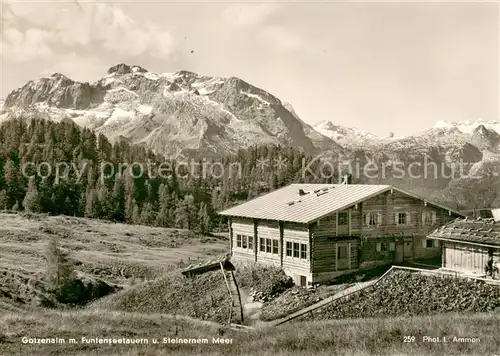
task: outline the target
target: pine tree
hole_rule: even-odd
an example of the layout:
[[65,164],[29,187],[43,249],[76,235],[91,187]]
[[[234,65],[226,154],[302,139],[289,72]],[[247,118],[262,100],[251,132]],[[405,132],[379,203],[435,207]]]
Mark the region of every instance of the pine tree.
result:
[[14,205],[12,207],[12,211],[13,211],[17,212],[20,211],[20,206],[18,201],[16,201]]
[[76,214],[76,215],[81,217],[85,216],[86,202],[86,192],[84,191],[82,191],[79,198],[78,203]]
[[125,188],[121,177],[117,177],[115,181],[111,198],[111,205],[112,203],[111,212],[111,216],[110,216],[112,220],[121,221],[125,221]]
[[0,190],[0,210],[4,210],[7,209],[7,192],[4,190]]
[[23,202],[24,209],[28,212],[38,212],[40,209],[40,204],[38,190],[37,191],[35,176],[31,176],[29,180],[28,190],[27,191],[24,199]]
[[72,276],[73,272],[71,268],[66,255],[59,249],[57,241],[54,237],[49,242],[46,248],[45,255],[47,263],[47,277],[49,285],[54,289],[58,288],[63,282]]
[[96,217],[96,212],[97,194],[95,190],[91,188],[87,188],[86,197],[86,203],[85,207],[84,216],[87,217],[91,218]]
[[140,210],[136,202],[133,203],[132,221],[133,224],[140,224],[141,222],[141,217]]
[[66,196],[65,201],[64,199],[64,204],[63,206],[64,210],[63,210],[65,215],[74,215],[74,211],[72,202],[69,196]]
[[203,202],[200,204],[200,208],[198,214],[198,221],[199,231],[203,234],[207,234],[210,232],[211,226],[211,222],[210,217],[208,213],[207,205]]
[[156,219],[154,211],[151,202],[147,202],[143,207],[140,217],[141,224],[146,225],[152,225],[155,221]]

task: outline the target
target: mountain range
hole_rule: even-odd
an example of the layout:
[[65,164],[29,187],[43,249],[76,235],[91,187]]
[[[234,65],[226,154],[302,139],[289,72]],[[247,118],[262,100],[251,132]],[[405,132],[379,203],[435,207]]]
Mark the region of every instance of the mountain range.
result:
[[[205,76],[184,70],[168,73],[153,73],[140,66],[123,64],[112,66],[103,77],[92,83],[75,81],[60,73],[30,81],[8,94],[0,108],[0,122],[12,118],[38,119],[43,118],[56,121],[69,120],[107,136],[111,141],[124,140],[134,144],[143,145],[157,153],[172,157],[190,157],[195,156],[214,157],[229,154],[257,145],[269,144],[299,147],[309,154],[351,162],[371,162],[388,165],[398,162],[406,165],[427,160],[450,167],[460,162],[467,163],[466,173],[472,172],[481,177],[485,171],[490,172],[492,163],[500,163],[500,122],[480,120],[456,123],[440,121],[432,128],[404,137],[380,137],[358,129],[336,125],[334,119],[309,125],[296,114],[292,106],[266,91],[235,77],[226,78]],[[388,176],[371,178],[363,181],[388,181],[395,180],[411,189],[440,189],[447,187],[452,177],[429,180],[396,178],[393,170],[389,169]]]

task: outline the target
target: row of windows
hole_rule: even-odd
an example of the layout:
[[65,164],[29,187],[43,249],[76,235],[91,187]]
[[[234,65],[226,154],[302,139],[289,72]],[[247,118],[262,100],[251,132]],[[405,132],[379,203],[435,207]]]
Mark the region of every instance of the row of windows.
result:
[[275,239],[265,238],[260,238],[260,251],[263,252],[275,254],[279,254],[279,240]]
[[[390,251],[394,251],[396,250],[395,243],[393,242],[378,242],[376,248],[378,252]],[[423,239],[423,247],[428,248],[432,248],[439,247],[439,242],[436,240],[429,239],[425,239],[424,241]]]
[[238,234],[236,237],[236,241],[237,247],[245,249],[253,250],[254,242],[254,238],[253,236],[243,235]]
[[[303,259],[307,259],[307,244],[298,243],[294,242],[286,241],[286,256],[291,257]],[[262,252],[270,253],[278,255],[279,253],[279,240],[275,239],[267,238],[259,238],[259,250]],[[236,237],[236,246],[240,248],[246,249],[253,250],[254,244],[254,236],[240,235],[239,233]]]
[[[382,224],[382,213],[378,212],[369,212],[364,214],[364,224],[367,226],[378,226]],[[408,212],[397,212],[394,217],[394,223],[397,225],[411,225],[411,214]],[[430,226],[435,225],[436,221],[436,212],[432,211],[422,212],[422,225]],[[341,225],[340,213],[339,215],[339,225]],[[344,218],[342,220],[342,224],[346,224]]]

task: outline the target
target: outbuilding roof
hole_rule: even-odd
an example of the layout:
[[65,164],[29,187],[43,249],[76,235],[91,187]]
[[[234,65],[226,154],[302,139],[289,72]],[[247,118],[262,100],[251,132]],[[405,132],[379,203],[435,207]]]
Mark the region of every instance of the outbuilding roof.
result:
[[457,219],[433,231],[428,237],[432,239],[445,240],[491,246],[500,246],[500,223],[495,221],[494,219],[486,219],[482,218],[474,219],[467,218],[465,219]]
[[[390,190],[398,191],[414,198],[423,200],[425,199],[390,185],[341,184],[292,184],[221,212],[220,214],[226,216],[242,217],[267,220],[274,220],[303,223],[310,223],[336,212],[340,211]],[[459,212],[435,203],[427,202],[427,203],[450,211],[460,216],[465,216]]]

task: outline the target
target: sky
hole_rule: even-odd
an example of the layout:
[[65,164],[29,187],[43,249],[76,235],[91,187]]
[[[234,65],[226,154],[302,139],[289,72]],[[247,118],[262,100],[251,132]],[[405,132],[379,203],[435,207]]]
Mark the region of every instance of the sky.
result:
[[170,72],[188,70],[205,75],[227,77],[236,76],[275,95],[284,102],[289,102],[303,121],[312,124],[327,120],[339,125],[354,127],[379,135],[408,135],[432,126],[438,121],[491,120],[499,120],[500,92],[499,5],[494,3],[477,3],[312,2],[297,2],[119,1],[45,1],[1,0],[1,31],[0,39],[1,75],[0,98],[5,98],[9,92],[30,80],[60,72],[75,80],[92,82],[105,75],[108,68],[119,63],[136,64],[154,72]]

